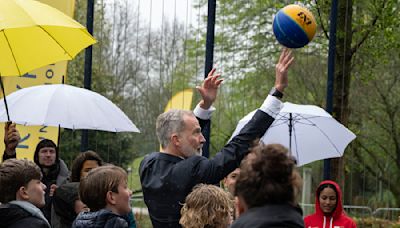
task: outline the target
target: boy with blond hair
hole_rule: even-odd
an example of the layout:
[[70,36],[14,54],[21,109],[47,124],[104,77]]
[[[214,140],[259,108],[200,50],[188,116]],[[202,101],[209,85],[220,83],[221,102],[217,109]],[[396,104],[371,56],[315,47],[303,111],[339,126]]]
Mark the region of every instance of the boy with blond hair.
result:
[[227,192],[221,188],[214,185],[200,184],[195,186],[192,192],[186,197],[185,202],[182,207],[181,212],[180,224],[185,228],[224,228],[229,227],[232,221],[233,203],[233,197]]
[[122,168],[112,165],[108,165],[106,166],[102,166],[91,170],[85,178],[81,179],[79,190],[80,200],[90,208],[90,212],[81,212],[77,217],[72,226],[73,228],[110,227],[122,227],[120,228],[128,227],[128,222],[122,217],[131,211],[130,202],[131,192],[127,186],[127,173]]
[[0,205],[0,223],[2,227],[19,228],[31,227],[40,228],[51,228],[49,223],[39,208],[42,208],[45,204],[45,198],[44,198],[46,186],[41,181],[42,175],[39,167],[34,162],[26,160],[9,159],[0,164],[0,201],[3,205]]

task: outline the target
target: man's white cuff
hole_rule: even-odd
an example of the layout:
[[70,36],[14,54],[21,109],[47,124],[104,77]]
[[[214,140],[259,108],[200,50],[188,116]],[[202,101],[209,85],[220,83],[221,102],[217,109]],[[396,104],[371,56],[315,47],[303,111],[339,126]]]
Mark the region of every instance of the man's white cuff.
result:
[[271,116],[271,117],[276,118],[276,117],[282,108],[283,107],[283,103],[277,98],[274,96],[268,95],[259,109]]
[[199,104],[198,103],[193,111],[194,115],[199,118],[205,120],[211,119],[211,117],[212,113],[216,110],[215,107],[211,106],[208,110],[201,108]]

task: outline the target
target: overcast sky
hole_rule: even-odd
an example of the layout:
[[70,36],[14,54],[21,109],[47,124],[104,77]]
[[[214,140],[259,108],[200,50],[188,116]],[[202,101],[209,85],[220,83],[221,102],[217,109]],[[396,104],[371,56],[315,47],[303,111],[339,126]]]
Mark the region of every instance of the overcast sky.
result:
[[188,23],[197,23],[198,17],[198,10],[193,9],[193,4],[197,0],[106,0],[108,5],[109,5],[108,9],[113,10],[112,6],[114,1],[119,1],[122,5],[126,5],[131,10],[136,12],[139,6],[140,10],[140,17],[149,23],[151,18],[151,28],[157,28],[161,27],[164,14],[164,21],[167,20],[173,22],[174,18],[180,21],[184,24],[187,19]]
[[[162,16],[164,13],[164,20],[173,21],[176,14],[176,19],[185,22],[187,19],[190,23],[196,21],[197,17],[197,12],[193,13],[192,4],[192,0],[140,0],[141,8],[140,14],[149,19],[151,13],[151,19],[152,25],[151,23],[152,28],[161,26],[162,22]],[[135,0],[136,5],[138,0]]]

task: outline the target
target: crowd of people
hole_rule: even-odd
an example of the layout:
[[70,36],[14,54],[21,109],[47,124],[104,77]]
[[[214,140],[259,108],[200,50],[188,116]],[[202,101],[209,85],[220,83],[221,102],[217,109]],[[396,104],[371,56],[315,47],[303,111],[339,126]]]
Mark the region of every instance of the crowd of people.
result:
[[[251,119],[235,137],[210,159],[202,156],[202,149],[205,139],[202,132],[209,123],[222,79],[213,69],[198,90],[202,99],[193,111],[173,110],[160,114],[156,121],[156,132],[162,149],[158,152],[148,153],[140,164],[139,172],[143,195],[153,227],[216,228],[230,227],[234,228],[247,227],[339,227],[352,228],[356,226],[353,220],[344,214],[341,199],[341,190],[334,181],[325,181],[321,183],[316,192],[315,214],[303,218],[302,211],[297,202],[298,196],[301,190],[302,180],[296,169],[296,160],[291,157],[287,148],[278,144],[264,145],[257,140],[267,131],[282,107],[281,99],[288,84],[288,71],[294,60],[290,50],[284,48],[276,65],[275,84],[263,103]],[[2,227],[73,227],[78,228],[89,227],[136,227],[135,219],[131,207],[131,192],[128,187],[127,174],[123,168],[110,164],[106,164],[95,151],[81,152],[74,160],[69,171],[64,161],[60,158],[57,145],[51,140],[45,139],[39,142],[34,153],[34,161],[16,159],[16,148],[20,138],[15,124],[9,122],[5,127],[5,149],[0,167],[0,223]],[[221,182],[225,188],[218,187]]]

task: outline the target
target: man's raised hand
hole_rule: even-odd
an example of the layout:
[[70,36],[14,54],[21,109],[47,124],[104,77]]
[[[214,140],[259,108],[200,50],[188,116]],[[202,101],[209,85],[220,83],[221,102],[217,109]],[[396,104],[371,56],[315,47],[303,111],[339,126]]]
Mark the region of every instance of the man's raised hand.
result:
[[197,89],[202,97],[202,101],[200,103],[200,107],[204,109],[209,109],[213,103],[216,99],[218,93],[218,89],[223,80],[224,79],[220,79],[221,74],[217,74],[215,68],[213,68],[209,73],[206,79],[203,81],[202,86],[196,86]]
[[275,85],[274,85],[276,89],[283,93],[285,88],[288,86],[288,76],[287,76],[289,68],[294,61],[294,57],[292,56],[292,52],[290,49],[284,48],[281,53],[278,63],[276,65],[276,72]]

